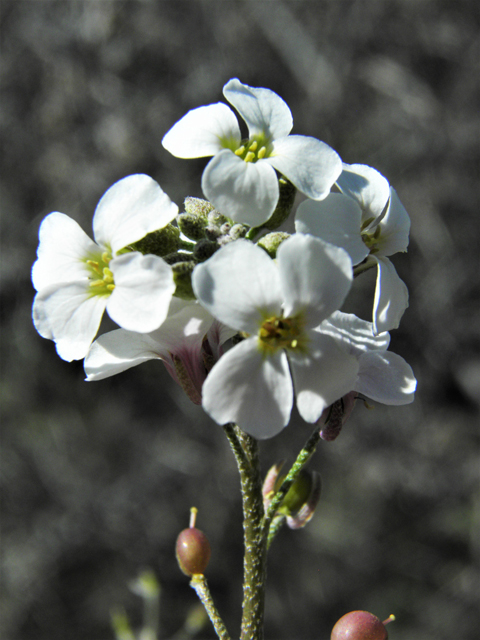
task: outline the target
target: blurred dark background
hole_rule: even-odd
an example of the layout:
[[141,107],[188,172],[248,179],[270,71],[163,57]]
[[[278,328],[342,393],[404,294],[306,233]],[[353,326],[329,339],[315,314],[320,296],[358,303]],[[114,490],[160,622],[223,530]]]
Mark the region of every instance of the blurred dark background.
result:
[[[187,195],[200,196],[200,175],[205,162],[173,159],[160,145],[164,133],[190,108],[223,100],[221,88],[233,76],[250,85],[271,88],[285,99],[294,115],[294,133],[316,136],[334,147],[346,163],[366,163],[379,169],[397,190],[412,220],[410,252],[393,258],[410,291],[411,301],[400,328],[392,334],[392,348],[410,362],[420,383],[414,405],[398,408],[358,406],[337,442],[321,444],[311,464],[323,476],[323,497],[314,519],[302,532],[282,531],[270,553],[266,624],[266,640],[326,640],[336,619],[351,609],[368,609],[383,618],[394,612],[398,620],[389,627],[391,640],[475,640],[479,632],[479,412],[480,390],[479,222],[480,9],[476,0],[160,1],[3,1],[1,5],[2,249],[2,448],[1,637],[5,640],[107,640],[113,637],[109,621],[111,607],[123,606],[136,626],[141,621],[141,601],[128,587],[141,570],[150,566],[162,584],[162,638],[171,637],[197,598],[176,565],[173,550],[177,533],[187,525],[190,505],[199,507],[198,526],[208,534],[214,551],[207,578],[233,638],[240,620],[242,550],[241,509],[237,472],[222,430],[187,400],[156,361],[103,382],[85,384],[82,363],[61,362],[52,343],[39,337],[32,326],[30,269],[35,257],[39,222],[53,209],[72,215],[90,234],[92,213],[100,197],[113,182],[136,171],[152,175],[179,206]],[[292,460],[311,431],[294,415],[292,425],[276,438],[261,444],[263,471],[280,458]],[[373,280],[366,274],[352,303],[369,319]],[[198,638],[215,637],[208,624]]]

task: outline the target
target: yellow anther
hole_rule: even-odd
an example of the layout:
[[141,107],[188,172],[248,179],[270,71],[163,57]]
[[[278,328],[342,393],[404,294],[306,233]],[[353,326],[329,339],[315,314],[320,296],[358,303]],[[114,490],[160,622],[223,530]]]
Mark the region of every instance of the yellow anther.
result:
[[101,257],[103,262],[108,265],[111,260],[112,259],[108,252],[104,252]]
[[265,157],[267,149],[264,145],[263,147],[261,147],[257,155],[259,160]]
[[92,287],[96,287],[103,286],[105,283],[106,282],[102,279],[98,280],[97,280],[90,282],[89,286]]
[[299,340],[295,339],[291,341],[291,348],[295,349],[298,345],[298,341]]
[[113,278],[113,273],[108,267],[104,267],[103,269],[104,279],[105,277],[109,278]]
[[234,153],[238,156],[242,156],[245,151],[245,146],[243,145],[237,149]]
[[113,291],[115,287],[115,284],[111,283],[113,284],[107,284],[106,287],[108,290]]
[[99,263],[96,261],[91,260],[87,260],[86,263],[89,267],[99,274],[101,273],[99,266]]
[[255,152],[258,146],[258,145],[257,141],[254,141],[249,147],[249,151]]
[[244,162],[251,162],[255,159],[255,155],[253,152],[249,151],[246,155],[244,160],[246,161]]

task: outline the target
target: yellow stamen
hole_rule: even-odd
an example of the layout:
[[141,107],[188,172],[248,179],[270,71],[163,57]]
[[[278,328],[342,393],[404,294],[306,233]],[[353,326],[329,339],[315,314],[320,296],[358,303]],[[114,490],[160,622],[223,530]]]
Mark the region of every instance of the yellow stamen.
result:
[[249,151],[255,152],[257,148],[258,144],[257,141],[254,141],[249,147]]
[[251,162],[255,159],[255,155],[253,152],[249,151],[246,155],[244,160],[246,161],[244,162]]
[[267,149],[264,145],[263,147],[261,147],[257,155],[259,160],[265,157]]
[[238,156],[242,156],[245,151],[245,146],[243,145],[237,149],[234,153]]

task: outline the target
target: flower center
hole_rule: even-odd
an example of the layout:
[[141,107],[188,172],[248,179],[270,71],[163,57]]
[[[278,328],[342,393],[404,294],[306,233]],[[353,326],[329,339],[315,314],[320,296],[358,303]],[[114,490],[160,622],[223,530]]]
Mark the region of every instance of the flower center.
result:
[[246,162],[250,162],[254,163],[270,155],[268,147],[268,143],[266,139],[262,137],[256,137],[242,142],[241,146],[234,150],[235,154]]
[[113,273],[108,266],[112,258],[111,254],[107,250],[94,259],[88,259],[85,261],[90,273],[89,276],[89,285],[91,295],[97,295],[101,296],[110,295],[115,287]]
[[307,339],[304,329],[304,321],[301,316],[297,316],[289,318],[275,317],[265,319],[261,326],[258,335],[258,342],[260,350],[265,354],[270,354],[280,349],[303,351],[306,349]]
[[[370,251],[371,254],[374,254],[378,252],[378,248],[377,245],[381,238],[381,228],[378,224],[373,230],[365,231],[362,230],[361,235],[362,239],[364,243]],[[362,225],[364,229],[372,220],[368,220]]]

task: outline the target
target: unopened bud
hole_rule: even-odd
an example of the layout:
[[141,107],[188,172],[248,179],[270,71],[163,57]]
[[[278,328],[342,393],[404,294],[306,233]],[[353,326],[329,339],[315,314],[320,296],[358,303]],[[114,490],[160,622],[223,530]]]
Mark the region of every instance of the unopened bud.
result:
[[203,239],[205,235],[206,218],[199,217],[191,214],[184,213],[177,216],[177,223],[180,230],[185,236],[192,240],[197,241]]
[[283,241],[290,237],[290,234],[283,232],[272,232],[261,238],[258,242],[258,246],[264,249],[272,259],[276,259],[276,254],[279,247]]
[[208,201],[203,199],[192,197],[187,197],[184,202],[185,212],[196,217],[201,218],[206,222],[209,213],[214,210],[213,205]]
[[358,396],[357,392],[352,391],[329,406],[322,414],[318,422],[321,428],[320,437],[326,441],[332,441],[337,438],[344,424],[351,414]]
[[197,262],[203,262],[209,258],[220,248],[218,244],[209,240],[203,240],[199,241],[196,245],[193,252],[193,256]]

